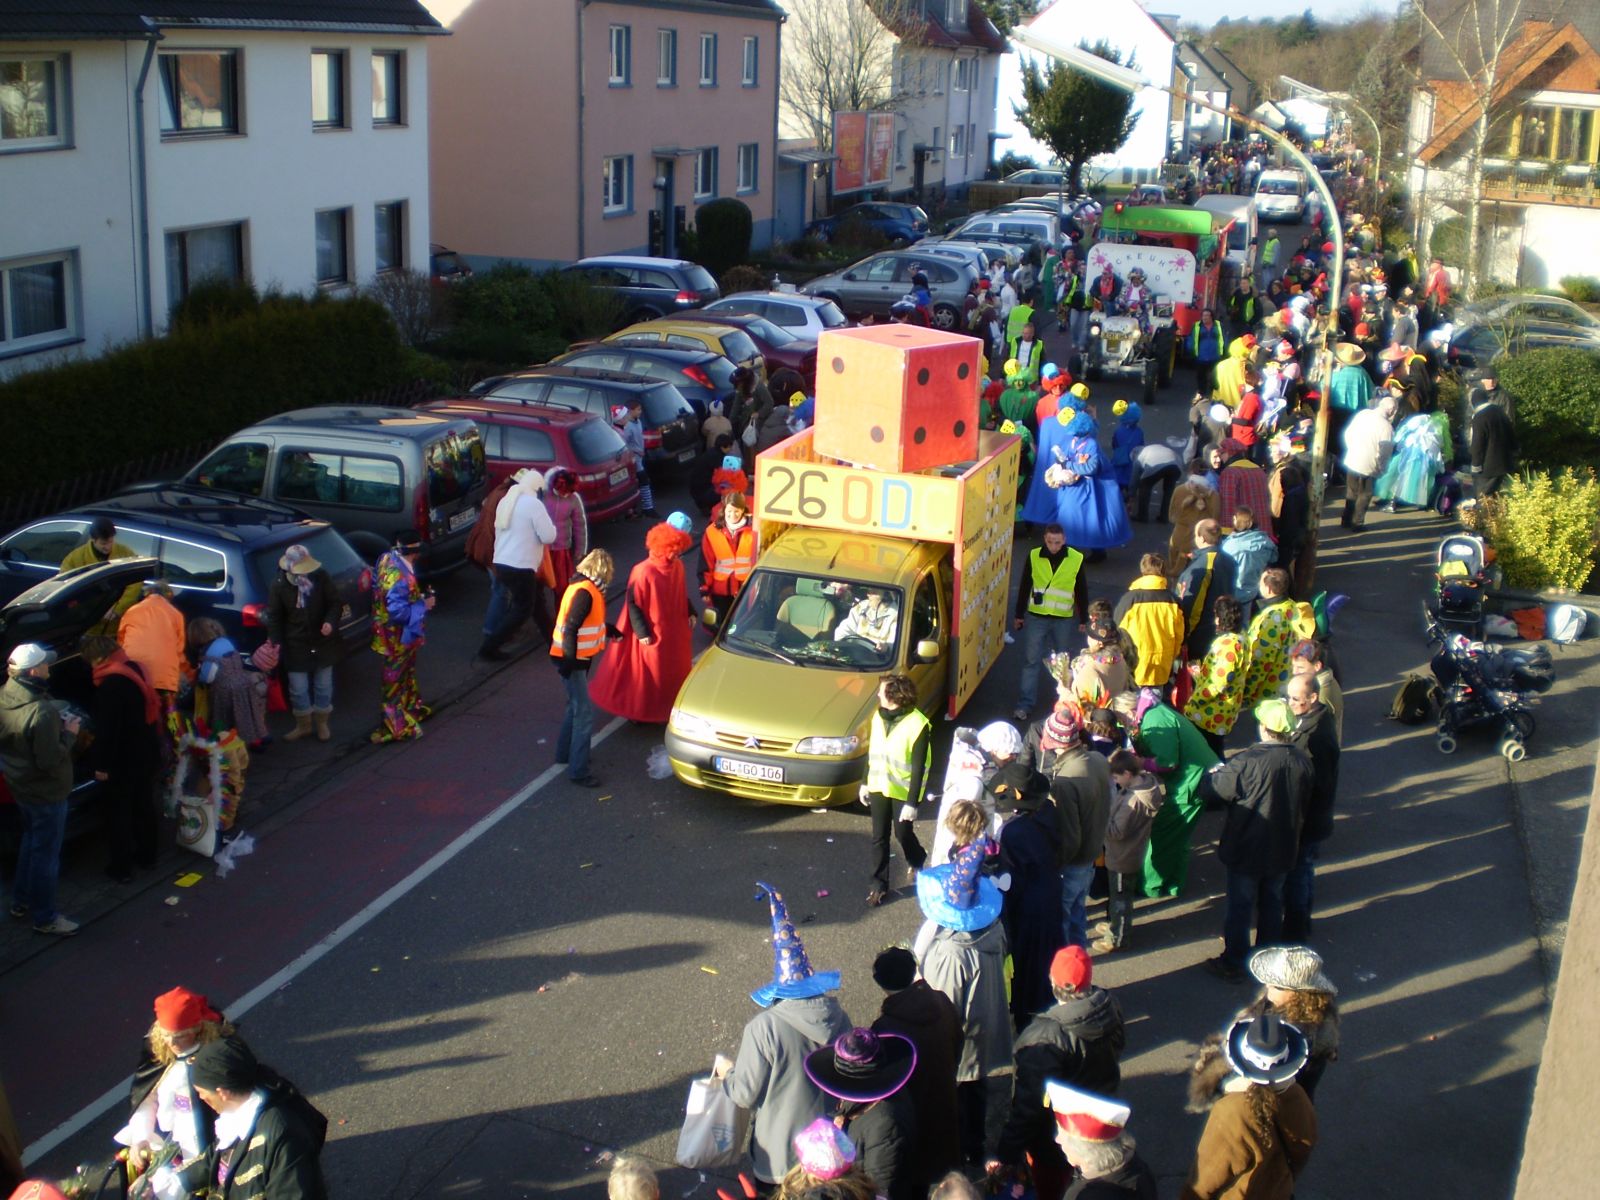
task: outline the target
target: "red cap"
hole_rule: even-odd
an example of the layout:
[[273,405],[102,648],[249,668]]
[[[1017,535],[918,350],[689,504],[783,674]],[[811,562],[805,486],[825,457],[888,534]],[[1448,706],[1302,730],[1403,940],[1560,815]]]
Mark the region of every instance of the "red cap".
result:
[[1049,974],[1051,982],[1054,987],[1076,991],[1086,987],[1092,980],[1092,964],[1089,954],[1082,946],[1070,945],[1057,952],[1052,961]]
[[11,1195],[10,1200],[67,1200],[65,1194],[54,1184],[40,1180],[23,1181]]
[[1321,252],[1325,254],[1330,254],[1334,253],[1335,247],[1331,241],[1329,242],[1325,242],[1321,248]]
[[980,290],[988,290],[991,286],[991,281],[986,277],[978,279],[977,285]]
[[1356,325],[1354,332],[1357,337],[1365,337],[1370,336],[1371,331],[1369,325],[1363,322]]
[[1254,334],[1246,333],[1242,339],[1243,345],[1250,348],[1254,348],[1257,344],[1257,340]]
[[192,1028],[207,1020],[220,1021],[221,1017],[205,997],[178,986],[155,999],[154,1007],[157,1023],[170,1033]]

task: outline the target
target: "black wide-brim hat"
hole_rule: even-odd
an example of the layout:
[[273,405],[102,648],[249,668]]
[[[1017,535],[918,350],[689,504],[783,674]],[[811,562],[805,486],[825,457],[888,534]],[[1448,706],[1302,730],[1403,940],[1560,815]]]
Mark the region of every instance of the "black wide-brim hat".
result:
[[917,1058],[914,1044],[907,1037],[857,1028],[840,1036],[830,1045],[819,1048],[807,1055],[803,1066],[810,1080],[827,1094],[846,1101],[868,1103],[884,1099],[903,1088],[915,1070]]

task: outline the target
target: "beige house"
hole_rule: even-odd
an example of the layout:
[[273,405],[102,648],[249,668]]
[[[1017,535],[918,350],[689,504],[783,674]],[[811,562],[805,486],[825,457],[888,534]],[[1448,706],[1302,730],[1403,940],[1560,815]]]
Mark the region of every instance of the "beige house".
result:
[[675,222],[693,224],[696,207],[718,197],[736,197],[752,209],[756,247],[771,241],[777,159],[777,79],[783,12],[772,0],[604,0],[592,3],[528,3],[524,0],[470,0],[453,15],[442,1],[432,7],[453,36],[436,44],[431,68],[430,121],[433,238],[478,263],[506,260],[545,265],[606,253],[676,254]]

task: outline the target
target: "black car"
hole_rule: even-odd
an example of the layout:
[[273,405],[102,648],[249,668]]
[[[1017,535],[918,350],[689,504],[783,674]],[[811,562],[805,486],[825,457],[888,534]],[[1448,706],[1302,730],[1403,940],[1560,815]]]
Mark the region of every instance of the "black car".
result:
[[664,469],[686,468],[699,448],[699,423],[690,404],[674,384],[639,375],[574,366],[551,364],[485,380],[471,390],[474,396],[568,409],[614,419],[616,409],[638,401],[641,408],[646,462],[650,467]]
[[715,278],[704,267],[687,260],[627,255],[607,255],[582,259],[561,269],[563,275],[580,278],[592,286],[615,294],[622,302],[623,316],[617,328],[704,305],[721,297]]
[[90,524],[102,515],[116,524],[116,540],[139,555],[145,577],[160,576],[173,587],[175,602],[188,618],[214,617],[246,653],[265,640],[268,594],[283,552],[290,544],[304,544],[329,572],[342,605],[338,633],[346,648],[364,644],[371,632],[371,570],[338,531],[285,505],[177,485],[154,485],[129,490],[106,500],[32,521],[0,538],[0,601],[8,601],[53,578],[66,554],[86,541]]
[[1523,294],[1497,297],[1461,306],[1449,334],[1446,350],[1447,364],[1458,371],[1481,369],[1505,355],[1545,348],[1567,348],[1600,352],[1600,319],[1567,299],[1535,294]]
[[583,367],[658,379],[673,384],[703,420],[713,399],[727,400],[734,391],[732,377],[737,365],[724,356],[710,351],[627,345],[617,341],[581,346],[551,361],[550,366]]

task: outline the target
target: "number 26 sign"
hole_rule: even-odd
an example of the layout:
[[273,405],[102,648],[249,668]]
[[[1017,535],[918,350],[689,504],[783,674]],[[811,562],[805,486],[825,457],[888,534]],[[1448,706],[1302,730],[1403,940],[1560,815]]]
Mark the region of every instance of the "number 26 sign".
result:
[[755,508],[758,520],[930,541],[951,542],[957,538],[959,482],[940,476],[889,474],[822,462],[762,458],[757,463]]

